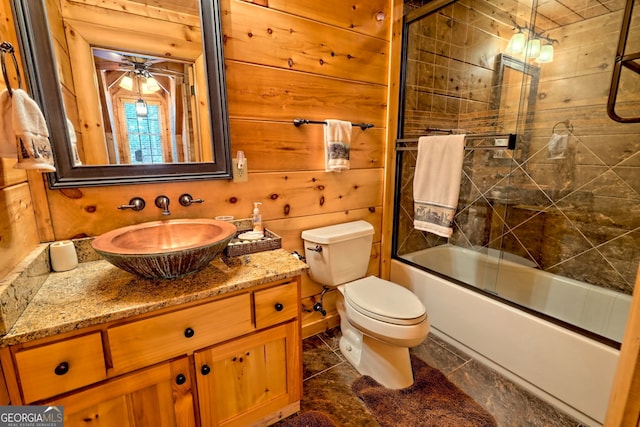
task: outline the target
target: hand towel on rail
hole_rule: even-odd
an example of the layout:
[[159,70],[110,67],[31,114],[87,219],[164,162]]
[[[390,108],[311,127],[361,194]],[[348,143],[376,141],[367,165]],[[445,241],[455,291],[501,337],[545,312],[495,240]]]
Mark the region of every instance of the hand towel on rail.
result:
[[325,137],[325,171],[339,171],[349,169],[350,165],[350,147],[352,128],[351,122],[331,119],[326,119],[324,127]]
[[444,135],[442,136],[430,136],[420,137],[418,141],[418,152],[413,186],[414,206],[414,228],[436,234],[443,237],[450,237],[452,233],[453,219],[457,208],[460,186],[464,153],[465,135]]
[[2,147],[0,151],[3,157],[10,157],[17,156],[18,161],[13,167],[19,169],[38,169],[44,172],[51,172],[56,171],[46,122],[40,109],[36,102],[22,89],[14,89],[11,96],[5,88],[0,94],[0,125],[2,141]]

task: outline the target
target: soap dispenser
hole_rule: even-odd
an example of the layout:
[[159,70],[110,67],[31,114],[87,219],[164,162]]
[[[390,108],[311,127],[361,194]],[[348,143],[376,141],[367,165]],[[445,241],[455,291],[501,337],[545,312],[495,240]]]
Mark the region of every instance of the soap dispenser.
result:
[[256,232],[264,233],[264,228],[262,222],[262,216],[260,212],[259,207],[262,203],[260,202],[254,202],[253,217],[252,215],[253,223],[253,231]]

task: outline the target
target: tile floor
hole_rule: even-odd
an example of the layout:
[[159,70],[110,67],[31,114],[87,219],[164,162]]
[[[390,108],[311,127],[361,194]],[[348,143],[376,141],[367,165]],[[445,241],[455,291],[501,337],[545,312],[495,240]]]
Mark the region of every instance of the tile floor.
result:
[[[500,427],[578,427],[582,424],[519,387],[431,334],[423,344],[410,351],[432,366],[439,369],[454,383],[494,415]],[[338,347],[340,332],[337,328],[303,340],[304,389],[301,407],[302,411],[319,410],[330,414],[341,426],[350,427],[379,426],[364,404],[352,393],[350,386],[359,374],[342,356]]]

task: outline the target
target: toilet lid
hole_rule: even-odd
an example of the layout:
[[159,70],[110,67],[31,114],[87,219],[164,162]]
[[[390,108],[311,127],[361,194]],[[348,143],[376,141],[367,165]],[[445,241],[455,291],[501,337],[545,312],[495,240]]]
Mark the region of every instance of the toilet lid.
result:
[[343,291],[346,303],[356,310],[369,317],[389,323],[401,325],[412,325],[422,322],[426,317],[425,309],[418,297],[409,290],[397,284],[372,276],[371,276],[348,283],[344,286]]

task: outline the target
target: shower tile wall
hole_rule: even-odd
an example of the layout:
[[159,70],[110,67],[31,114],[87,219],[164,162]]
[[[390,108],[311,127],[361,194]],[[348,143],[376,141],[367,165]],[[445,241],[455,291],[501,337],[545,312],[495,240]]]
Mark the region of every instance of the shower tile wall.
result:
[[[557,40],[554,62],[540,65],[540,81],[531,115],[533,122],[525,128],[526,87],[521,90],[522,76],[509,75],[508,90],[492,87],[496,56],[505,50],[508,40],[513,33],[512,14],[485,0],[460,0],[413,25],[408,46],[408,67],[406,76],[403,137],[410,138],[425,134],[427,128],[462,129],[475,132],[517,132],[521,139],[512,159],[508,152],[482,150],[466,151],[461,191],[454,234],[449,241],[459,246],[501,248],[532,261],[543,270],[631,295],[640,256],[640,124],[622,124],[612,121],[606,114],[606,103],[624,3],[620,1],[607,2],[599,15],[590,10],[590,18],[553,29],[548,35]],[[403,154],[397,251],[400,255],[447,242],[435,235],[412,230],[412,186],[416,152],[406,150]],[[640,76],[624,80],[626,93],[620,96],[620,112],[632,114],[639,111]],[[560,159],[550,159],[548,144],[553,133],[568,134],[569,145]],[[497,89],[503,94],[498,112],[490,105]],[[635,19],[636,30],[629,33],[640,39],[639,20]],[[545,23],[551,17],[538,15],[536,20]],[[409,2],[404,6],[409,9],[420,4]],[[527,14],[523,6],[516,15]],[[597,29],[598,37],[589,36]]]

